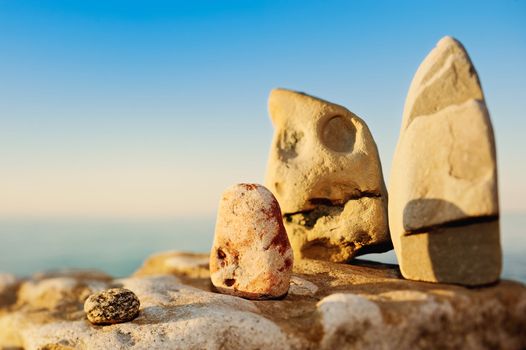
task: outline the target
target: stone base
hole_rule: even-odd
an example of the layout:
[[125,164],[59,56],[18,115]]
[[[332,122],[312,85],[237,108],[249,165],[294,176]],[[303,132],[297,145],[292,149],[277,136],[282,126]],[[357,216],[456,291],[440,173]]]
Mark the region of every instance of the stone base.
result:
[[397,256],[403,276],[408,279],[421,281],[459,284],[469,286],[485,285],[495,282],[499,279],[502,265],[502,256],[499,235],[499,220],[491,222],[487,222],[455,227],[446,227],[437,229],[430,232],[406,235],[401,237]]
[[[403,280],[397,266],[357,260],[351,265],[309,260],[298,261],[295,265],[288,294],[281,300],[253,301],[213,292],[209,277],[203,277],[202,256],[196,255],[194,264],[190,254],[181,260],[181,252],[155,255],[132,277],[114,280],[102,274],[71,272],[34,276],[26,280],[0,279],[0,298],[8,302],[0,304],[0,349],[153,349],[354,349],[526,349],[526,287],[519,282],[502,281],[490,286],[478,288]],[[139,317],[130,322],[106,326],[93,326],[82,309],[83,303],[89,294],[111,286],[120,286],[133,291],[141,301]],[[183,265],[179,270],[174,267],[174,262],[179,260]],[[183,271],[176,276],[165,271]],[[2,288],[3,280],[9,288]],[[191,271],[192,264],[197,271]]]
[[315,259],[336,262],[347,262],[356,256],[371,253],[384,252],[393,249],[389,234],[387,215],[385,208],[385,199],[378,197],[365,197],[349,200],[343,205],[324,205],[320,204],[312,211],[286,215],[284,221],[288,236],[294,252],[295,259]]

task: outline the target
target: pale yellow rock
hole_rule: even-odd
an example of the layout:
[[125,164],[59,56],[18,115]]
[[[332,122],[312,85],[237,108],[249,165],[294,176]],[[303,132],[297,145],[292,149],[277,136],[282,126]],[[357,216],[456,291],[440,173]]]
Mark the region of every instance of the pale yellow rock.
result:
[[39,309],[68,308],[73,304],[84,303],[85,299],[91,294],[105,289],[107,285],[106,281],[94,280],[84,281],[80,282],[76,279],[72,277],[55,277],[38,280],[30,280],[22,283],[18,292],[18,301],[29,307]]
[[172,274],[182,276],[207,278],[210,276],[209,269],[209,254],[194,253],[175,251],[157,253],[149,257],[135,273],[136,276],[148,275],[154,273]]
[[[491,283],[499,278],[501,267],[501,252],[499,240],[499,226],[490,222],[497,222],[499,214],[495,144],[492,127],[477,74],[463,46],[453,38],[444,37],[426,58],[416,73],[408,93],[398,144],[393,160],[389,188],[389,225],[398,260],[404,277],[419,280],[473,285]],[[481,222],[489,224],[472,226]],[[476,237],[475,230],[480,231]]]
[[278,199],[285,218],[285,223],[296,257],[321,259],[341,262],[371,250],[381,251],[390,249],[387,219],[387,197],[376,145],[370,132],[364,121],[343,107],[302,93],[281,89],[271,91],[269,99],[269,111],[275,130],[270,152],[265,183]]

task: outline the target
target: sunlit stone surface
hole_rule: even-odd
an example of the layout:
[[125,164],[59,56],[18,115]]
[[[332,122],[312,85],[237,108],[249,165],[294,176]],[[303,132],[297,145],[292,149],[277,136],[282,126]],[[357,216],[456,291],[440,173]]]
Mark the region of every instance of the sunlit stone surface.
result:
[[477,74],[463,46],[452,37],[444,37],[437,45],[420,66],[413,80],[407,97],[399,140],[393,161],[389,187],[389,223],[393,242],[402,273],[406,278],[426,281],[478,285],[491,283],[499,279],[502,264],[501,250],[499,237],[497,171],[493,130]]
[[274,193],[280,204],[284,217],[286,226],[296,257],[345,262],[357,255],[391,249],[387,216],[387,197],[377,147],[369,130],[364,121],[343,107],[302,93],[281,89],[271,91],[269,99],[269,111],[275,131],[269,157],[266,179],[266,186]]

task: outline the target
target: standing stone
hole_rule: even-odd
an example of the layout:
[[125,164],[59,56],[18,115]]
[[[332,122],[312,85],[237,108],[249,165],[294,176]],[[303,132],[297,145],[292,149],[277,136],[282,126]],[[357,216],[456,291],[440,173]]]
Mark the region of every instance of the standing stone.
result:
[[130,290],[122,288],[112,288],[101,292],[90,295],[85,302],[84,309],[90,322],[97,325],[106,325],[120,323],[130,321],[137,317],[139,313],[140,302],[137,296]]
[[392,249],[388,230],[387,209],[387,195],[376,145],[370,132],[364,121],[343,107],[302,93],[281,89],[271,91],[269,99],[269,112],[275,131],[269,157],[266,179],[266,185],[275,195],[281,205],[287,230],[296,257],[345,262],[358,255],[374,252],[380,252]]
[[440,40],[420,66],[413,80],[407,97],[399,140],[393,161],[390,182],[389,223],[393,242],[403,276],[409,279],[470,285],[486,284],[498,280],[501,269],[501,251],[499,238],[497,172],[494,137],[491,122],[477,74],[468,55],[462,45],[450,36]]
[[261,299],[276,298],[284,295],[288,292],[293,264],[293,253],[284,227],[279,205],[272,193],[263,186],[255,184],[238,184],[228,189],[224,192],[220,202],[216,224],[214,241],[210,256],[210,272],[212,282],[219,292],[251,299]]

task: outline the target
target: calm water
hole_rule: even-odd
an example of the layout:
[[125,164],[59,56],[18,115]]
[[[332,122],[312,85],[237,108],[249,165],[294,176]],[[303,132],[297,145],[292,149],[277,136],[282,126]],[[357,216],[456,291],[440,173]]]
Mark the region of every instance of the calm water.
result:
[[[202,219],[146,222],[90,221],[26,221],[6,220],[0,221],[0,271],[13,273],[19,275],[28,275],[38,271],[67,267],[100,269],[116,276],[126,276],[138,268],[144,259],[152,253],[167,250],[179,250],[201,252],[208,252],[211,246],[213,236],[214,218]],[[526,282],[526,236],[523,231],[526,226],[526,214],[504,214],[501,219],[502,242],[504,254],[504,268],[503,277]],[[384,254],[371,254],[362,257],[371,260],[392,263],[396,263],[396,257],[392,251]]]

